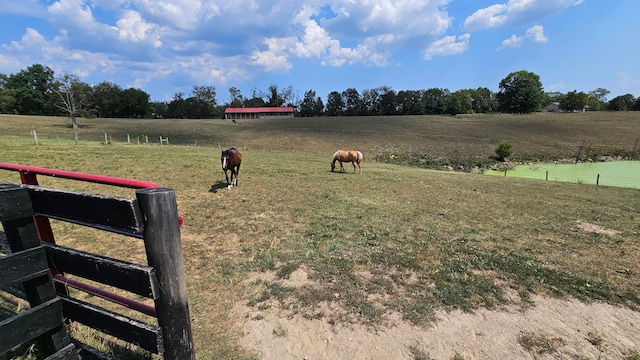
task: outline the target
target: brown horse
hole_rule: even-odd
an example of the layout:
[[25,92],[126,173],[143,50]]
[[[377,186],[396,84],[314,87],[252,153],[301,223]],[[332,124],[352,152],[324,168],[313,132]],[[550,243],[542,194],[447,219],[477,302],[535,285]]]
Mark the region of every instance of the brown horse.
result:
[[347,151],[343,150],[339,150],[334,153],[332,158],[331,165],[331,171],[333,172],[335,168],[335,163],[337,160],[340,164],[341,171],[344,172],[345,170],[343,166],[343,162],[351,162],[354,168],[354,174],[356,170],[356,164],[362,175],[361,163],[363,160],[363,155],[360,151],[352,150]]
[[[238,175],[242,159],[241,153],[235,148],[232,148],[222,151],[221,156],[222,170],[224,171],[226,179],[228,186],[238,185]],[[231,174],[231,178],[229,178],[227,171],[230,170]]]

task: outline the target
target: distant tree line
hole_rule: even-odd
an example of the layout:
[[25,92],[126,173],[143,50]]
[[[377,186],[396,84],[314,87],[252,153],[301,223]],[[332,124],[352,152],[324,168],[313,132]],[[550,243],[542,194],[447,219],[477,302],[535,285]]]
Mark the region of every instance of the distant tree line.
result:
[[171,101],[150,101],[150,95],[141,89],[130,88],[124,89],[118,85],[107,81],[92,85],[83,82],[76,76],[65,73],[56,77],[53,70],[40,64],[35,64],[15,74],[8,75],[0,74],[0,113],[35,115],[68,115],[76,128],[75,117],[130,118],[217,118],[222,116],[226,108],[293,106],[298,117],[336,116],[415,115],[448,115],[501,112],[506,113],[527,113],[541,111],[545,105],[554,104],[563,111],[640,111],[640,99],[631,94],[621,95],[607,101],[608,90],[601,88],[586,93],[575,90],[565,94],[558,92],[544,92],[539,76],[524,70],[511,73],[500,82],[498,92],[492,92],[489,88],[463,89],[452,92],[444,88],[431,88],[420,90],[395,90],[387,86],[359,91],[352,87],[341,92],[332,90],[326,97],[326,102],[312,90],[306,91],[302,99],[297,96],[291,86],[284,88],[272,85],[264,91],[253,88],[247,98],[235,87],[229,88],[229,101],[218,105],[215,86],[194,86],[189,96],[181,92],[175,94]]

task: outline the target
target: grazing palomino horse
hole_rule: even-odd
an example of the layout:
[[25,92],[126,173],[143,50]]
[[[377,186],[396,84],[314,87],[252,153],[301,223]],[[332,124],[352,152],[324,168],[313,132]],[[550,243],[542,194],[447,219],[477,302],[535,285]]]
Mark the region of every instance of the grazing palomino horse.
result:
[[[232,148],[222,151],[221,156],[222,170],[224,171],[226,179],[228,186],[238,185],[238,175],[242,159],[241,153],[235,148]],[[227,172],[229,169],[231,172],[231,180],[229,177]]]
[[354,174],[356,170],[356,163],[360,172],[362,175],[361,163],[363,160],[363,155],[360,151],[352,150],[347,151],[343,150],[339,150],[334,153],[332,158],[331,165],[331,171],[333,172],[335,168],[335,163],[337,160],[340,164],[341,171],[344,172],[345,170],[343,166],[343,162],[351,162],[354,168]]

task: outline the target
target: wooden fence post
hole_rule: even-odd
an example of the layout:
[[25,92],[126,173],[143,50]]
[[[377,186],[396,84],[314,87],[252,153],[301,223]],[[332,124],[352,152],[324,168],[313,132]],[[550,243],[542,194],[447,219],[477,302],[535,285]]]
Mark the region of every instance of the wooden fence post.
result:
[[185,268],[181,243],[179,218],[174,190],[167,188],[148,188],[135,191],[144,220],[144,241],[149,265],[155,268],[160,295],[155,301],[159,326],[162,328],[165,359],[179,360],[188,359],[195,359],[192,333],[187,294]]

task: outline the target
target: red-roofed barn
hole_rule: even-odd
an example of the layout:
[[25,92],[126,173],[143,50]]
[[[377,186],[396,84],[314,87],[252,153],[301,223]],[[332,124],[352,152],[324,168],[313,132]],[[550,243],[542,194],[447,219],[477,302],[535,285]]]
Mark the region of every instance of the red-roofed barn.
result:
[[294,117],[294,111],[293,107],[260,107],[256,108],[227,108],[225,111],[225,119],[239,119],[262,118],[290,118]]

